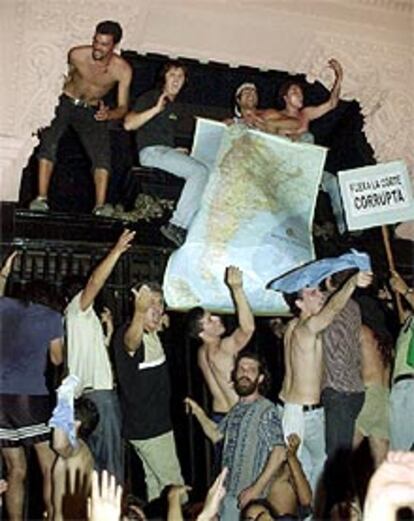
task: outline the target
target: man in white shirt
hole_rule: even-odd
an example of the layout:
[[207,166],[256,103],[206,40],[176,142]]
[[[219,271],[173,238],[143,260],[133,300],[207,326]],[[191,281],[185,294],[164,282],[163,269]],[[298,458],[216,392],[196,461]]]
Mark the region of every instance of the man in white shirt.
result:
[[77,391],[77,396],[85,395],[94,402],[98,409],[100,420],[97,427],[88,440],[88,444],[94,457],[96,470],[106,470],[111,474],[115,475],[119,482],[123,482],[123,470],[122,445],[120,428],[121,424],[119,402],[115,391],[112,370],[107,349],[108,342],[100,320],[93,307],[95,298],[104,285],[122,254],[129,249],[136,233],[128,230],[124,230],[117,242],[107,255],[94,270],[85,287],[76,293],[76,288],[65,288],[68,294],[72,294],[65,311],[67,340],[67,360],[69,373],[78,377],[80,381]]

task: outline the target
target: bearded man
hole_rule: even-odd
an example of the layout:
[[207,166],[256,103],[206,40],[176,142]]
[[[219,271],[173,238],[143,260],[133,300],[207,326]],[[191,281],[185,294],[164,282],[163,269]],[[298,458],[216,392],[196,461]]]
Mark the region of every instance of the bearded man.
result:
[[189,397],[185,401],[190,411],[196,416],[205,434],[214,444],[223,439],[222,466],[229,469],[226,485],[227,493],[223,501],[220,520],[228,521],[238,519],[242,508],[253,499],[266,496],[271,479],[284,461],[286,456],[281,425],[276,406],[264,397],[270,382],[269,372],[261,358],[256,353],[244,352],[237,356],[232,374],[232,380],[239,400],[222,421],[218,424],[209,419],[201,407]]

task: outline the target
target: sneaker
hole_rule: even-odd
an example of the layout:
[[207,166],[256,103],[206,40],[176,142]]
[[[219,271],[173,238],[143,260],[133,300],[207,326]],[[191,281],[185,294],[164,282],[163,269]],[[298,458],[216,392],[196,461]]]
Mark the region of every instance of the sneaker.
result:
[[169,223],[160,228],[161,233],[168,239],[174,243],[179,248],[185,241],[187,233],[187,230],[181,227],[175,225],[171,223]]
[[49,210],[49,206],[46,198],[38,196],[30,203],[29,208],[31,210],[42,212],[48,212]]
[[97,206],[96,205],[92,212],[94,214],[93,215],[101,217],[111,217],[114,213],[114,209],[112,204],[106,203],[107,204]]

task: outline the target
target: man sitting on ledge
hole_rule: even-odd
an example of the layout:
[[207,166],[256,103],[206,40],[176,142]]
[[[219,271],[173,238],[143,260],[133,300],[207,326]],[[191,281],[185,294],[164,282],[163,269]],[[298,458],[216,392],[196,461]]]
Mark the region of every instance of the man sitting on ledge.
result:
[[125,117],[124,128],[129,131],[136,130],[136,141],[139,154],[139,159],[142,166],[158,168],[185,179],[185,184],[174,213],[169,223],[161,228],[161,233],[179,247],[184,243],[187,231],[192,220],[199,207],[201,197],[208,179],[208,169],[206,165],[189,156],[186,149],[175,147],[176,127],[179,116],[176,111],[175,100],[185,83],[187,72],[185,67],[178,60],[166,63],[162,72],[163,86],[159,89],[154,89],[138,97],[131,111]]
[[[69,126],[73,127],[79,136],[92,163],[95,186],[95,206],[93,211],[94,215],[109,216],[114,212],[111,206],[105,205],[109,174],[111,169],[108,121],[123,118],[128,108],[129,87],[132,75],[131,68],[125,60],[113,52],[116,45],[122,38],[122,29],[117,22],[105,21],[97,24],[92,45],[74,47],[69,51],[68,58],[69,69],[53,122],[43,133],[38,157],[39,163],[38,196],[30,203],[30,209],[45,212],[49,210],[47,195],[60,139]],[[112,109],[104,105],[102,98],[118,83],[117,107]]]

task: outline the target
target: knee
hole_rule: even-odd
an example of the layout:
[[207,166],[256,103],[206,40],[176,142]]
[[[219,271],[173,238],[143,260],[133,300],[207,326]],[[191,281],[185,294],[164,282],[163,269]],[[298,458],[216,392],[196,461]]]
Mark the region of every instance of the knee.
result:
[[6,460],[8,480],[11,481],[17,481],[22,482],[25,480],[27,472],[27,466],[25,458],[23,458],[20,460],[15,459],[11,460]]

